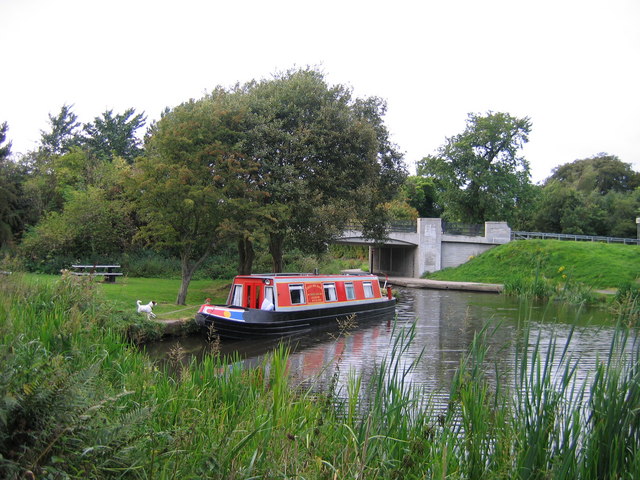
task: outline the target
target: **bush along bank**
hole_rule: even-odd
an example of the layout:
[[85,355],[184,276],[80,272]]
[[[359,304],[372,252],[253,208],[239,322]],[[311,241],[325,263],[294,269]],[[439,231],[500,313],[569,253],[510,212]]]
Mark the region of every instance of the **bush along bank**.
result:
[[202,361],[186,363],[179,351],[173,352],[171,372],[153,364],[128,341],[120,324],[112,323],[94,289],[62,279],[55,285],[25,285],[15,276],[1,278],[0,319],[0,356],[3,366],[0,377],[0,478],[20,478],[30,473],[37,478],[169,478],[365,478],[369,479],[424,478],[637,478],[640,474],[640,412],[640,358],[632,331],[621,328],[612,345],[610,358],[603,360],[586,384],[575,377],[568,346],[529,338],[526,329],[514,360],[515,385],[500,376],[489,379],[483,367],[488,329],[478,333],[451,386],[448,407],[443,411],[430,405],[428,393],[410,383],[414,366],[402,360],[415,335],[414,326],[397,327],[391,354],[376,367],[370,381],[351,373],[344,392],[334,387],[324,392],[294,384],[287,374],[288,349],[279,346],[259,367],[244,369],[238,359],[221,359],[214,345]]

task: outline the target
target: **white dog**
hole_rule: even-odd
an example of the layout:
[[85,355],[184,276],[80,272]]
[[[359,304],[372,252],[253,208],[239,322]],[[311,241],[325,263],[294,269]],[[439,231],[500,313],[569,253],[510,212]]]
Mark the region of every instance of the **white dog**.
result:
[[148,304],[144,305],[142,305],[140,300],[137,300],[137,312],[140,313],[146,313],[148,319],[155,318],[156,318],[156,315],[152,312],[152,308],[158,303],[154,301],[152,301]]

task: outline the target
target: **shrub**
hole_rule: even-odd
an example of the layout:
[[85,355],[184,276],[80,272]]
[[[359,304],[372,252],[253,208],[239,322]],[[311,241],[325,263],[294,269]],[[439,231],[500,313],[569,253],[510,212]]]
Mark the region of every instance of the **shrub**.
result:
[[140,250],[133,253],[125,255],[122,259],[122,270],[128,275],[133,277],[152,278],[172,278],[179,277],[181,269],[179,259],[175,258],[171,258],[150,250]]
[[613,309],[618,314],[621,321],[628,325],[633,325],[637,326],[640,322],[640,286],[636,283],[627,282],[619,286],[613,301]]
[[530,277],[520,276],[515,276],[509,278],[504,284],[504,293],[508,295],[517,296],[523,296],[540,299],[547,299],[552,297],[556,291],[552,282],[551,282],[543,276]]

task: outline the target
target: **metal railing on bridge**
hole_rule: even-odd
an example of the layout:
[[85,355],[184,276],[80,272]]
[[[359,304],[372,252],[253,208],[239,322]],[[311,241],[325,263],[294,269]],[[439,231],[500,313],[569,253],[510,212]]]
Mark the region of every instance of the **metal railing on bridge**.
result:
[[388,231],[397,232],[404,232],[413,233],[417,232],[417,222],[414,220],[394,220],[387,224]]
[[[484,236],[485,232],[485,224],[470,224],[455,222],[442,222],[442,233],[449,235]],[[387,223],[386,228],[387,232],[398,232],[417,233],[417,220],[394,220]],[[357,223],[350,223],[344,229],[358,231],[362,230],[362,226]]]
[[[394,220],[386,223],[386,232],[400,232],[417,233],[417,222],[414,220]],[[353,222],[345,225],[345,230],[362,231],[362,225],[358,223]]]
[[442,230],[443,234],[452,235],[460,235],[476,237],[483,237],[485,234],[485,224],[471,224],[456,222],[446,222],[442,221]]
[[547,239],[563,240],[570,241],[586,241],[608,243],[617,243],[633,245],[640,245],[640,240],[636,239],[613,237],[567,234],[535,232],[511,231],[511,240]]

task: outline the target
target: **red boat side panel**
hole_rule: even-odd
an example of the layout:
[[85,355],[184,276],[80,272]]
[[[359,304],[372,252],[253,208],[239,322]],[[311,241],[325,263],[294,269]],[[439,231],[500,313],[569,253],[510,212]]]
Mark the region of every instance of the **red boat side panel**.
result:
[[282,284],[280,283],[276,285],[276,289],[278,302],[278,306],[291,306],[291,303],[289,291],[289,284]]
[[356,281],[356,282],[352,282],[354,283],[354,287],[356,298],[357,299],[363,299],[364,297],[363,281]]

